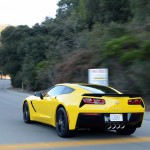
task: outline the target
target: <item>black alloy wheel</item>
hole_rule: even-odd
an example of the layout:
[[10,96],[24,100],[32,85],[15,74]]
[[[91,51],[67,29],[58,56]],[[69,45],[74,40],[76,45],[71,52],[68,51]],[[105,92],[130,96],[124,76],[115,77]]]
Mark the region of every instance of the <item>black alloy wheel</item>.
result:
[[29,107],[27,102],[25,102],[23,106],[23,119],[25,123],[30,123],[31,121],[30,120],[30,116]]
[[69,130],[69,127],[67,114],[64,108],[63,109],[62,107],[58,109],[56,116],[56,128],[57,134],[61,137],[67,137],[74,136],[74,130]]

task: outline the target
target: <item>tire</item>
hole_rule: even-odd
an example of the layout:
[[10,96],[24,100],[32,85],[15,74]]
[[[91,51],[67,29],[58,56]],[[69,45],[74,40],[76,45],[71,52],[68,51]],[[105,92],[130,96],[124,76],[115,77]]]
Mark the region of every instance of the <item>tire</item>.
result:
[[67,114],[64,108],[63,109],[62,107],[58,109],[56,115],[56,131],[58,135],[59,136],[65,138],[65,137],[69,137],[74,136],[74,132],[75,134],[74,130],[69,130],[69,126]]
[[129,128],[125,128],[121,130],[116,130],[118,134],[125,135],[129,135],[133,134],[136,130],[136,128],[134,127],[127,127]]
[[31,122],[30,118],[30,114],[29,107],[27,102],[25,102],[23,106],[23,119],[25,123],[30,123]]

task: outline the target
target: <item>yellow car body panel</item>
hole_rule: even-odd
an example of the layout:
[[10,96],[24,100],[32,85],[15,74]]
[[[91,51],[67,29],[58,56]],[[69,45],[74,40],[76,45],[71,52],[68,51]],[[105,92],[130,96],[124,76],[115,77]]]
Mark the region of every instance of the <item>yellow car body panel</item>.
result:
[[[128,102],[129,98],[130,100],[135,99],[135,97],[124,96],[118,97],[120,96],[110,96],[104,95],[100,97],[100,99],[104,99],[106,103],[105,105],[93,104],[84,104],[81,108],[80,106],[82,99],[87,97],[88,98],[92,97],[93,98],[99,98],[96,96],[83,96],[84,93],[88,93],[90,94],[93,92],[90,92],[85,89],[84,89],[77,84],[59,84],[56,86],[66,86],[70,88],[74,89],[74,91],[70,93],[66,94],[63,94],[55,96],[48,96],[47,94],[41,99],[40,97],[34,96],[30,96],[25,99],[24,103],[27,102],[29,107],[30,115],[30,120],[32,121],[36,121],[48,124],[53,126],[56,127],[56,114],[59,107],[63,107],[65,110],[67,114],[69,127],[69,130],[75,130],[77,126],[78,118],[79,114],[93,113],[102,114],[126,114],[143,113],[144,115],[145,109],[144,102],[141,97],[137,96],[136,99],[141,99],[143,106],[141,105],[129,105]],[[122,93],[112,88],[110,88],[114,90],[119,94],[117,95],[122,94]]]

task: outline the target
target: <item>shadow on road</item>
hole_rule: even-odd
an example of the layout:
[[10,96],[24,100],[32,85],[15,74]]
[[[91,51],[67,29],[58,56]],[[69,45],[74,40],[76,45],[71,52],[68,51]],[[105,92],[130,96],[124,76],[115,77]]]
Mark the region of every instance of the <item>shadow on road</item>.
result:
[[[103,131],[99,130],[101,131],[97,130],[77,130],[75,131],[76,133],[74,137],[67,138],[68,141],[70,139],[75,140],[80,140],[78,139],[87,140],[102,139],[120,138],[124,138],[125,136],[117,134],[115,131]],[[50,134],[51,132],[51,135],[56,136],[58,136],[54,127],[49,125],[44,124],[36,122],[33,122],[28,125],[31,125],[33,128],[33,126],[40,129],[42,128],[44,130],[49,131]],[[132,135],[126,135],[126,137],[132,137]],[[63,139],[62,137],[61,139]]]

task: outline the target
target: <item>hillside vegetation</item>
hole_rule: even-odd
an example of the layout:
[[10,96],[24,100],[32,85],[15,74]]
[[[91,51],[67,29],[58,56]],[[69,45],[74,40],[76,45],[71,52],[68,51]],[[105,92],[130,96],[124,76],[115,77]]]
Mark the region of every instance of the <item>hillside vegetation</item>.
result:
[[20,25],[16,27],[12,26],[9,26],[2,31],[1,36],[0,59],[0,64],[2,69],[5,74],[9,74],[11,77],[11,82],[14,87],[21,87],[22,83],[26,89],[35,91],[45,89],[57,83],[64,82],[87,82],[89,68],[103,68],[105,67],[109,69],[109,84],[123,92],[142,94],[145,98],[150,96],[150,47],[150,0],[69,0],[60,0],[58,4],[59,7],[57,11],[57,15],[55,19],[46,17],[45,21],[40,24],[35,24],[32,28]]

